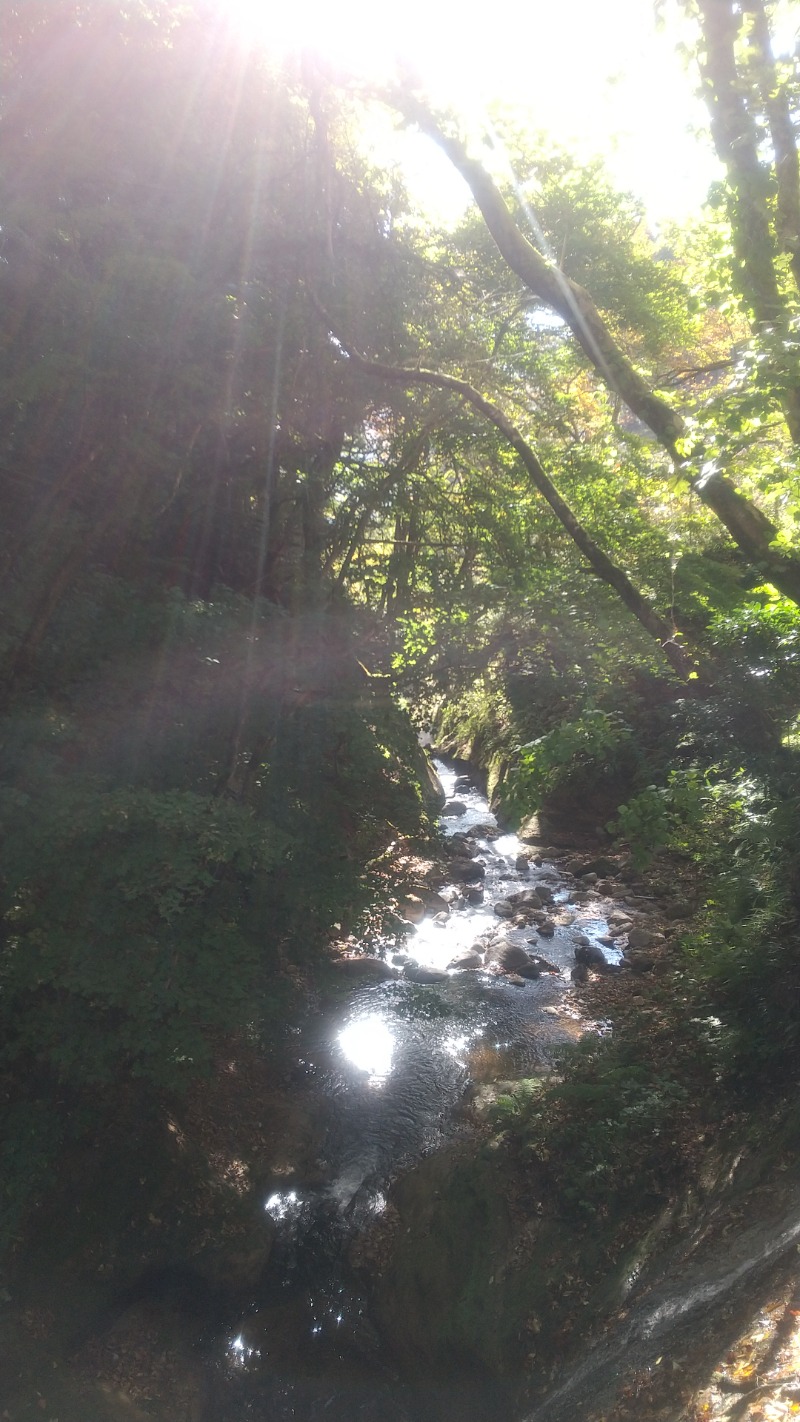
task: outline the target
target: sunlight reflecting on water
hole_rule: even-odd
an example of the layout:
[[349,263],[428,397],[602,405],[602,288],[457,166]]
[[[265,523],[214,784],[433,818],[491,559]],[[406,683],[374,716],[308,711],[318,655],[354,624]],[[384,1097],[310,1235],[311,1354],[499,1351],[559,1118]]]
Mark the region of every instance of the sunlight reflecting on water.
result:
[[391,1073],[395,1044],[395,1035],[383,1016],[376,1014],[355,1020],[339,1033],[338,1042],[343,1054],[351,1064],[370,1075],[370,1084],[379,1084]]
[[302,1203],[297,1192],[293,1191],[275,1192],[269,1196],[264,1205],[265,1210],[275,1221],[280,1222],[299,1214],[302,1207]]
[[425,919],[416,927],[416,931],[406,939],[404,950],[410,958],[422,965],[445,969],[457,951],[473,947],[477,931],[475,914],[452,914],[445,924],[441,924],[432,919]]
[[522,844],[515,834],[505,834],[497,837],[494,842],[494,846],[495,852],[501,856],[513,857],[519,854],[522,848]]
[[261,1358],[260,1350],[248,1345],[241,1334],[230,1340],[227,1346],[228,1361],[234,1366],[243,1367],[247,1365],[252,1358]]
[[467,1067],[467,1053],[470,1046],[482,1033],[482,1029],[477,1029],[470,1032],[446,1037],[442,1043],[443,1050],[461,1065]]

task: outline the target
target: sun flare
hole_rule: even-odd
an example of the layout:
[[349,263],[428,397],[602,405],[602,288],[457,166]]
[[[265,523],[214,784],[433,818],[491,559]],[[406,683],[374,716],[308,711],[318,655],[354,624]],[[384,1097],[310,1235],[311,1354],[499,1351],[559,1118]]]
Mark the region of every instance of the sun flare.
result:
[[[524,117],[530,130],[548,133],[586,162],[601,154],[616,182],[640,195],[655,222],[699,205],[719,171],[710,148],[698,143],[694,130],[705,123],[705,113],[675,49],[684,39],[683,20],[673,6],[662,17],[669,33],[660,34],[651,6],[636,0],[615,0],[616,24],[609,24],[607,8],[591,0],[564,0],[557,6],[535,3],[522,8],[517,0],[496,0],[490,24],[477,24],[455,10],[450,0],[405,0],[402,6],[377,7],[369,0],[302,0],[278,5],[256,0],[205,0],[242,44],[260,46],[277,57],[304,53],[318,56],[330,67],[370,88],[390,79],[405,82],[410,74],[434,104],[458,112],[482,142],[492,110],[509,106]],[[403,146],[382,135],[377,146],[389,166],[399,157],[424,205],[435,211],[460,212],[465,200],[443,161],[430,158],[428,141],[406,133]]]
[[367,0],[342,0],[334,5],[321,0],[300,0],[294,4],[266,5],[257,0],[227,0],[220,8],[233,32],[245,43],[259,45],[279,55],[304,50],[318,53],[332,63],[346,67],[349,72],[372,76],[386,72],[404,51],[407,55],[413,47],[406,42],[396,17],[389,11],[383,13]]

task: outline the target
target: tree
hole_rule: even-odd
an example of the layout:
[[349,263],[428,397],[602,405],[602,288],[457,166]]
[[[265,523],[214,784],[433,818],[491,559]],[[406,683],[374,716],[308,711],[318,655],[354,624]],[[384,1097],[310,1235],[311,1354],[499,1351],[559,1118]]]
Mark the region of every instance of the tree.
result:
[[719,469],[701,467],[696,449],[689,463],[684,457],[684,448],[693,446],[685,420],[652,387],[626,355],[586,289],[559,270],[554,261],[540,251],[527,236],[486,168],[469,154],[467,147],[448,120],[436,116],[422,99],[395,91],[389,99],[404,115],[437,141],[468,183],[487,226],[503,258],[533,296],[559,315],[571,330],[586,357],[602,379],[652,431],[681,470],[690,474],[691,486],[701,500],[719,518],[745,556],[793,600],[800,598],[800,558],[772,546],[779,530],[751,500],[742,495]]

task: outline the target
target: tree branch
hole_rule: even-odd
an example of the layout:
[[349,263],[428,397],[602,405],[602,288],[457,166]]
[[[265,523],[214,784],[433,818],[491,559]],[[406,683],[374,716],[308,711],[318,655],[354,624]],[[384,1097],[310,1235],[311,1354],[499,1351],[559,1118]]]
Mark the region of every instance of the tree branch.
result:
[[324,309],[312,294],[312,301],[348,360],[357,368],[384,381],[403,386],[425,386],[452,391],[496,427],[517,453],[533,485],[548,504],[569,536],[586,558],[594,573],[613,589],[651,637],[655,639],[674,671],[685,681],[695,669],[692,658],[676,638],[675,631],[656,611],[625,574],[593,540],[551,481],[530,445],[501,409],[462,379],[442,372],[391,366],[363,355],[342,336]]

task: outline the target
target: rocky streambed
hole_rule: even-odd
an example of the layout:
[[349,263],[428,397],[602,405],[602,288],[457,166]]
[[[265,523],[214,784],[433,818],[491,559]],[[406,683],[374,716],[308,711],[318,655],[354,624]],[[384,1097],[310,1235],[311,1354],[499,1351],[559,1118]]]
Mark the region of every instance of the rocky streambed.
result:
[[[236,1320],[215,1356],[215,1404],[219,1417],[307,1418],[396,1417],[407,1422],[481,1421],[513,1408],[534,1353],[518,1342],[538,1308],[545,1314],[564,1268],[562,1224],[542,1216],[541,1203],[511,1199],[501,1157],[487,1153],[486,1110],[509,1083],[549,1076],[563,1047],[588,1028],[575,991],[589,977],[655,971],[668,937],[652,925],[654,902],[615,879],[625,859],[528,845],[499,827],[476,783],[447,764],[436,764],[446,795],[441,823],[445,836],[445,863],[411,888],[401,908],[410,928],[400,944],[389,944],[381,957],[351,949],[335,965],[345,987],[297,1036],[296,1067],[315,1094],[321,1117],[314,1178],[288,1160],[265,1186],[264,1208],[276,1231],[272,1251],[247,1310]],[[557,1261],[542,1273],[545,1252]],[[515,1281],[507,1297],[502,1278]]]

